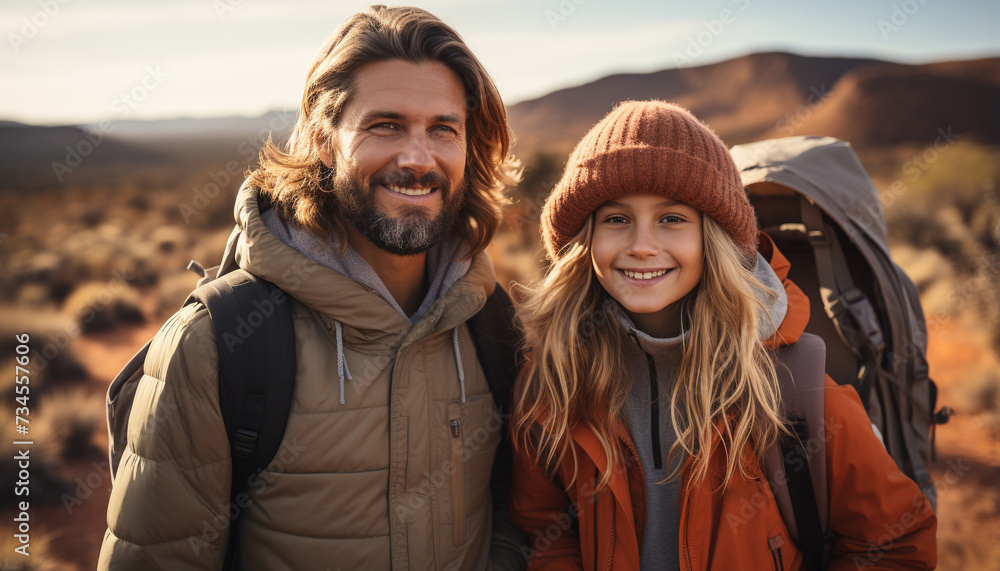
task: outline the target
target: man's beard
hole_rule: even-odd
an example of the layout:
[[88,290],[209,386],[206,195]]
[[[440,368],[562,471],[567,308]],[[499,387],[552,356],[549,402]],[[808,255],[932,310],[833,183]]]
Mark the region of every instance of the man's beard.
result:
[[[435,172],[430,172],[419,178],[406,171],[384,173],[380,171],[371,177],[367,190],[349,174],[338,173],[332,178],[333,190],[345,220],[368,240],[381,249],[400,256],[411,256],[425,252],[437,244],[451,232],[463,204],[465,186],[456,189],[454,198],[447,178]],[[388,186],[434,188],[441,193],[442,201],[441,211],[433,218],[429,217],[427,208],[420,206],[407,206],[402,209],[400,217],[393,217],[381,210],[376,202],[375,194],[379,185]]]

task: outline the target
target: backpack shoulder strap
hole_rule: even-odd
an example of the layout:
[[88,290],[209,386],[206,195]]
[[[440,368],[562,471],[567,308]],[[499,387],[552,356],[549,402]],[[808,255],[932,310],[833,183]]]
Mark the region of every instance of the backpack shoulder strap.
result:
[[486,378],[501,420],[501,441],[496,453],[491,474],[491,492],[494,506],[505,506],[512,476],[513,464],[513,453],[506,419],[509,415],[509,399],[512,388],[523,361],[521,351],[522,337],[514,322],[515,310],[510,296],[498,283],[493,293],[487,299],[483,308],[467,321],[478,359]]
[[514,322],[514,305],[509,295],[498,283],[495,290],[487,299],[483,308],[467,321],[479,361],[486,377],[498,411],[505,416],[508,412],[508,403],[510,391],[520,368],[521,362],[519,355],[522,338]]
[[826,470],[826,442],[824,405],[826,348],[822,338],[805,332],[796,344],[775,351],[775,366],[781,388],[784,411],[795,437],[784,437],[766,453],[766,466],[769,480],[782,516],[803,552],[806,570],[822,569],[825,556],[825,539],[828,517],[828,504]]
[[[220,406],[231,447],[232,461],[231,501],[240,509],[245,503],[245,494],[249,484],[272,460],[281,444],[290,411],[296,366],[291,304],[286,293],[272,283],[254,276],[243,270],[238,270],[226,274],[199,287],[189,296],[187,303],[199,301],[207,307],[213,322],[219,358],[219,390]],[[234,563],[238,552],[238,527],[235,517],[231,524],[226,569]]]

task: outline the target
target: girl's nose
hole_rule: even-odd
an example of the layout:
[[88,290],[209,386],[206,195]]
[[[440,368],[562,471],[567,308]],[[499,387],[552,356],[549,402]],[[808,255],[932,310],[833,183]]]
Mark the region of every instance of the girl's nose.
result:
[[627,254],[633,257],[644,258],[656,255],[658,251],[652,232],[637,225],[632,234],[632,238],[627,249]]

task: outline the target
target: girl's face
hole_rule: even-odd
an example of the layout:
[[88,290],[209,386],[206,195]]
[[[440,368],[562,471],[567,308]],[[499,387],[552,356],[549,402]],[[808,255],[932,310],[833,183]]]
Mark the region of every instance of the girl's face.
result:
[[680,325],[676,302],[693,290],[700,280],[703,267],[703,236],[701,212],[682,203],[655,194],[629,194],[606,203],[595,211],[591,251],[593,266],[598,279],[607,292],[622,305],[639,329],[657,338],[679,334]]

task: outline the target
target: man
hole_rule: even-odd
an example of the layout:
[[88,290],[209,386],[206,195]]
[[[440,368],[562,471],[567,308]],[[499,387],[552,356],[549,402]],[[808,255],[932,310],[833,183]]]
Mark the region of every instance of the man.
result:
[[[235,228],[219,274],[237,266],[284,289],[292,302],[297,367],[291,411],[280,450],[266,472],[249,489],[250,503],[238,518],[240,569],[474,569],[523,567],[522,537],[510,524],[504,507],[491,501],[490,475],[501,426],[467,323],[497,286],[491,264],[484,251],[500,221],[503,188],[517,181],[503,105],[487,72],[453,30],[422,9],[374,7],[347,20],[329,39],[310,68],[298,120],[285,152],[269,143],[237,198]],[[230,522],[240,507],[230,505],[230,447],[219,408],[218,357],[212,323],[204,307],[194,303],[177,312],[153,339],[133,406],[128,445],[116,475],[99,569],[220,569],[225,559]]]

